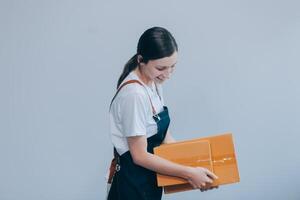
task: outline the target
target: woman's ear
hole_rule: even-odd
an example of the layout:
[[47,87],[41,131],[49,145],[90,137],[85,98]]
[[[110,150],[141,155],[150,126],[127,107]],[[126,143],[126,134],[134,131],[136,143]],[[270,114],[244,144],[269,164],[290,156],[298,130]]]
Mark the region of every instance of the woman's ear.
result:
[[143,58],[140,54],[139,56],[138,54],[137,59],[138,64],[139,64],[143,62]]

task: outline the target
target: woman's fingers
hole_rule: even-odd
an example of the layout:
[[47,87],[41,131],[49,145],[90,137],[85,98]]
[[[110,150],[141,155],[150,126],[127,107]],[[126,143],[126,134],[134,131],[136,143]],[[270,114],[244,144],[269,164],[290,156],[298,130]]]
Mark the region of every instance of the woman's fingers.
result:
[[203,192],[214,189],[218,189],[218,186],[215,186],[209,187],[209,185],[206,187],[204,187],[200,188],[200,191]]
[[190,181],[188,181],[193,188],[196,189],[198,188],[193,182],[189,180]]
[[191,186],[195,189],[200,189],[201,191],[205,191],[211,188],[214,181],[214,180],[218,178],[216,175],[207,169],[202,167],[197,167],[195,168],[188,168],[190,171],[190,177],[188,180]]
[[207,176],[205,181],[207,181],[205,182],[210,184],[213,183],[213,180],[208,176]]
[[215,180],[215,179],[219,179],[218,178],[215,174],[210,171],[211,170],[206,169],[206,172],[208,176]]
[[199,185],[197,185],[191,181],[189,181],[190,185],[195,189],[199,189],[202,190],[200,189],[204,190],[206,188],[207,184],[204,182]]

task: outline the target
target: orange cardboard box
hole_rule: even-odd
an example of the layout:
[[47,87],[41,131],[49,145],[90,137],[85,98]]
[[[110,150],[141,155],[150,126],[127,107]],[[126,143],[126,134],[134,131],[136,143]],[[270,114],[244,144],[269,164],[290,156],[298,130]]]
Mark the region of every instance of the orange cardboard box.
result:
[[[212,186],[216,186],[226,184],[235,183],[240,181],[233,141],[232,134],[227,132],[226,134],[218,135],[209,137],[201,138],[168,144],[164,144],[154,149],[154,154],[155,154],[166,159],[183,165],[204,167],[215,173],[219,178],[213,182]],[[158,186],[164,186],[164,193],[171,193],[189,190],[193,189],[191,185],[184,179],[181,178],[157,174],[157,178]]]

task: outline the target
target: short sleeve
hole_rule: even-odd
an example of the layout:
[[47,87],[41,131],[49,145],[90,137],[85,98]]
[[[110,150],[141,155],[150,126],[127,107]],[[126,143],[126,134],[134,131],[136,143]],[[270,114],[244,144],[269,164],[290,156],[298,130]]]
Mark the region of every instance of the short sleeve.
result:
[[148,105],[147,99],[145,95],[140,93],[132,93],[127,95],[122,99],[120,107],[120,123],[122,128],[122,132],[125,137],[135,136],[142,135],[146,135],[146,124],[149,110]]

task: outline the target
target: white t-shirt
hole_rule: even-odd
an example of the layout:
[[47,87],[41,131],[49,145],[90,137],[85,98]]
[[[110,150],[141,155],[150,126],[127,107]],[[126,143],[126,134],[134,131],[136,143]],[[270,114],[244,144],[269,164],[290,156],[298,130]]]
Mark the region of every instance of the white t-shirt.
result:
[[157,84],[156,83],[159,95],[157,93],[154,82],[151,86],[144,85],[133,70],[125,79],[122,83],[123,83],[129,80],[139,80],[145,87],[137,83],[132,83],[127,85],[123,87],[117,95],[113,102],[109,113],[110,117],[110,122],[111,138],[113,145],[116,149],[120,156],[121,155],[129,150],[127,141],[126,137],[144,135],[148,138],[157,133],[157,125],[153,118],[153,114],[149,96],[150,95],[151,100],[155,110],[157,114],[163,110],[164,103],[162,95],[162,88],[160,84]]

